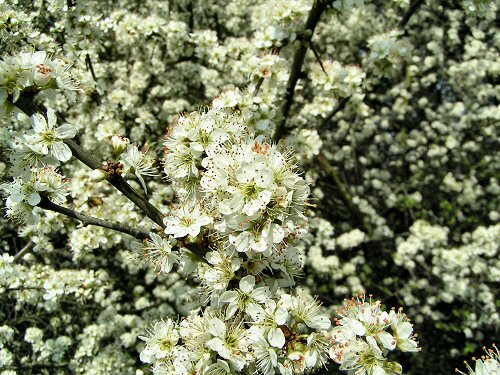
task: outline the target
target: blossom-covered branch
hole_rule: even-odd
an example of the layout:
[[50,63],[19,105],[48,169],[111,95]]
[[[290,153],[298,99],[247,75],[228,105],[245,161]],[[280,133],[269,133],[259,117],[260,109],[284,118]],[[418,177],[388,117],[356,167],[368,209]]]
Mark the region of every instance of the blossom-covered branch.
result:
[[138,229],[132,228],[124,224],[112,222],[105,220],[93,217],[82,213],[77,212],[66,207],[61,206],[52,202],[46,198],[42,198],[38,206],[44,209],[56,212],[75,219],[82,222],[83,225],[94,225],[106,228],[115,230],[119,232],[125,233],[142,240],[150,237],[148,232]]
[[[111,185],[121,192],[139,208],[152,220],[161,227],[163,227],[163,216],[160,211],[156,208],[143,196],[138,193],[118,174],[112,174],[108,179]],[[90,168],[94,170],[100,170],[104,165],[91,154],[71,139],[65,139],[65,142],[74,156]],[[16,106],[25,113],[30,116],[39,113],[43,113],[35,103],[32,95],[25,96],[23,92],[15,103]]]

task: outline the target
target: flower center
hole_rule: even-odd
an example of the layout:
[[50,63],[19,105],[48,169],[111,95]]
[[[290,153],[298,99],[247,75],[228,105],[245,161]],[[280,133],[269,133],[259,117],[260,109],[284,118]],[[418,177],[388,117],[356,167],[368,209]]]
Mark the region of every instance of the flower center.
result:
[[243,191],[242,192],[245,197],[249,200],[256,199],[261,191],[263,189],[258,188],[255,184],[248,184],[243,187]]
[[41,138],[45,143],[49,144],[53,143],[56,139],[56,138],[53,132],[49,131],[47,132],[41,133]]
[[194,223],[194,219],[189,217],[185,217],[180,220],[180,224],[187,227],[192,225]]
[[170,340],[166,339],[163,339],[159,344],[160,349],[163,351],[170,351],[172,347],[172,344]]
[[38,64],[36,67],[37,72],[45,76],[47,76],[52,73],[53,70],[52,69],[50,66],[46,66],[43,64]]

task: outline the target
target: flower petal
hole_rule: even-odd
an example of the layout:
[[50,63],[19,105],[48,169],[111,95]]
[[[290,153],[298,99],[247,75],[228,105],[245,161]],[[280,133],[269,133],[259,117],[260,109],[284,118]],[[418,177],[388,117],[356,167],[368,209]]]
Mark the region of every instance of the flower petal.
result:
[[77,131],[76,127],[70,124],[63,124],[55,129],[55,133],[57,138],[64,139],[72,138],[76,135]]
[[255,285],[255,277],[252,275],[247,275],[240,280],[239,286],[241,291],[246,294],[250,294],[252,291]]
[[279,348],[283,347],[285,343],[285,337],[282,330],[278,327],[279,328],[271,328],[269,331],[268,336],[268,340],[271,346]]
[[60,141],[61,142],[56,142],[52,145],[51,150],[52,155],[57,159],[64,162],[69,160],[71,158],[72,154],[71,150],[70,149],[64,142]]

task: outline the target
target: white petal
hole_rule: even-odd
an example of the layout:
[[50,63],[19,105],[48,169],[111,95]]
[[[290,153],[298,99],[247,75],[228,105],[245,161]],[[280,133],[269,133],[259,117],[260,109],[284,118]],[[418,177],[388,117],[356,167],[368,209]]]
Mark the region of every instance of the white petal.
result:
[[219,301],[222,303],[228,303],[232,302],[238,298],[238,292],[234,291],[227,291],[223,293],[222,294],[219,298]]
[[57,137],[58,138],[63,139],[72,138],[76,135],[77,131],[76,127],[67,123],[56,128],[55,132]]
[[216,337],[207,342],[207,346],[212,350],[216,351],[219,355],[226,359],[228,359],[231,357],[231,353],[229,349],[224,345],[224,340],[223,342],[220,338]]
[[51,152],[54,157],[59,160],[64,162],[69,160],[71,158],[72,154],[71,150],[70,149],[64,142],[60,141],[61,142],[55,142],[52,146],[51,148],[52,152]]
[[419,351],[417,342],[411,339],[406,339],[402,340],[398,340],[397,346],[399,350],[401,350],[403,352],[415,352]]
[[39,202],[40,204],[41,199],[40,195],[36,192],[32,192],[28,197],[28,203],[32,206],[36,206]]
[[396,341],[393,336],[389,333],[384,331],[378,333],[378,338],[382,344],[386,349],[393,350],[396,346]]
[[325,315],[322,314],[314,316],[312,319],[304,322],[311,328],[320,329],[327,329],[330,327],[331,323],[330,319]]
[[226,326],[224,322],[217,318],[214,318],[209,321],[209,332],[214,336],[218,337],[222,337],[225,335],[226,331]]
[[277,309],[275,312],[275,320],[278,325],[282,325],[285,324],[285,323],[288,318],[288,311],[285,309],[281,308],[277,308]]
[[255,277],[252,275],[247,275],[240,280],[239,286],[241,291],[246,294],[250,294],[252,291],[255,285]]
[[52,108],[48,108],[47,111],[47,116],[49,128],[54,128],[57,123],[57,118],[53,109]]
[[374,336],[367,336],[366,339],[376,357],[381,358],[382,358],[382,353],[378,345]]
[[355,334],[359,336],[363,336],[366,332],[365,328],[358,320],[351,318],[342,318],[342,323],[350,328]]
[[263,303],[270,298],[270,292],[268,287],[266,286],[262,287],[259,287],[255,289],[254,290],[252,293],[252,297],[257,301],[261,303]]
[[279,348],[283,347],[285,343],[285,337],[282,330],[279,328],[271,328],[269,331],[268,336],[268,340],[271,346]]
[[42,115],[38,114],[35,114],[33,117],[33,128],[36,133],[40,133],[46,131],[48,127],[45,119]]
[[407,322],[403,322],[396,327],[396,335],[400,338],[408,338],[411,334],[413,330],[411,323]]
[[0,88],[0,104],[4,105],[3,104],[3,103],[7,98],[8,97],[7,90],[6,90],[2,88]]

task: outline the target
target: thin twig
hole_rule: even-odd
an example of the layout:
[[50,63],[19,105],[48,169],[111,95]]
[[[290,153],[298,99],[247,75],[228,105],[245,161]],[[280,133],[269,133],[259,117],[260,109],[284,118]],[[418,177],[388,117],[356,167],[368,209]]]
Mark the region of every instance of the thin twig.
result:
[[295,88],[301,73],[305,55],[309,46],[316,27],[324,10],[327,8],[327,2],[322,0],[316,0],[313,5],[309,13],[305,26],[305,30],[303,38],[300,41],[299,47],[295,54],[293,61],[290,75],[286,87],[286,91],[284,101],[281,109],[282,117],[281,121],[277,125],[273,138],[275,140],[281,139],[287,132],[286,127],[286,123],[293,101]]
[[257,84],[253,92],[252,96],[254,96],[255,97],[258,93],[263,83],[264,79],[262,76],[257,83]]
[[410,5],[410,6],[407,12],[403,17],[399,23],[398,26],[402,29],[404,29],[412,16],[416,13],[417,9],[426,1],[424,0],[414,0]]
[[17,253],[14,256],[14,262],[15,262],[20,259],[25,255],[30,252],[33,248],[34,247],[34,243],[32,239],[30,239],[28,243]]
[[119,223],[109,222],[109,221],[97,218],[81,213],[75,211],[65,207],[57,205],[46,198],[42,198],[41,202],[38,205],[38,207],[59,213],[75,219],[81,221],[85,225],[94,225],[114,230],[131,235],[136,238],[143,240],[144,239],[149,238],[149,233],[141,230],[132,228],[126,225]]
[[33,290],[46,290],[46,288],[38,286],[23,286],[19,287],[9,288],[4,289],[9,292],[12,291],[16,291]]
[[85,62],[87,69],[90,70],[92,76],[94,81],[97,82],[97,78],[95,73],[91,59],[89,54],[87,53],[86,55]]
[[351,96],[350,96],[346,98],[342,98],[338,103],[336,107],[331,110],[323,120],[320,126],[320,129],[325,129],[328,124],[333,117],[339,112],[344,109],[348,101],[350,100]]
[[69,366],[69,362],[64,362],[62,363],[31,363],[15,365],[3,366],[2,369],[11,369],[15,370],[26,369],[30,369],[38,367],[53,368],[58,368],[67,367]]
[[314,55],[320,66],[322,70],[325,74],[327,78],[329,77],[327,72],[324,66],[319,53],[313,42],[311,41],[310,45],[312,52],[313,50]]
[[359,221],[365,232],[371,236],[372,232],[371,225],[363,219],[363,216],[358,207],[352,202],[352,198],[348,192],[345,186],[342,182],[338,174],[336,169],[332,166],[324,154],[320,153],[316,158],[319,164],[322,168],[327,174],[335,185],[340,194],[340,198],[351,212],[355,218]]

